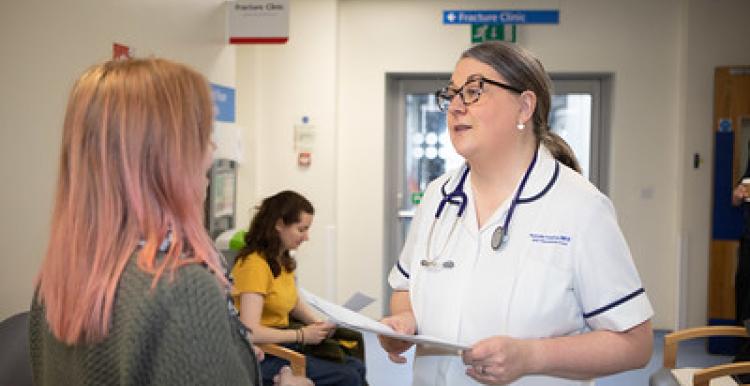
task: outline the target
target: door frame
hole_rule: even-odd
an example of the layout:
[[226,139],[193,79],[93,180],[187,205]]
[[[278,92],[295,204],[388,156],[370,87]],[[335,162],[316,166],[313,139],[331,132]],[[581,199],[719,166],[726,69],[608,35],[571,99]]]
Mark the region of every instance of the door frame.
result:
[[553,85],[552,94],[586,92],[592,94],[592,106],[589,179],[603,194],[609,195],[610,186],[611,144],[611,105],[614,76],[612,73],[551,73],[550,75]]
[[[385,154],[384,185],[384,195],[385,199],[383,217],[384,250],[383,263],[383,276],[386,282],[383,288],[383,315],[390,314],[390,299],[391,289],[387,282],[388,276],[393,265],[397,261],[399,252],[403,223],[398,216],[401,208],[403,186],[405,177],[403,168],[405,143],[403,134],[405,130],[404,123],[401,119],[405,113],[404,109],[405,103],[404,95],[407,88],[409,92],[433,92],[447,83],[452,73],[386,73],[385,83],[385,127],[384,150]],[[397,153],[394,149],[400,149]]]

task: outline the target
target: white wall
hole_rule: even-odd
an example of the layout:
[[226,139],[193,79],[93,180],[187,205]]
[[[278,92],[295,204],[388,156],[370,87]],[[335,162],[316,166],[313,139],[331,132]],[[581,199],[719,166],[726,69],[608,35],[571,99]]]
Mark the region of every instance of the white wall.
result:
[[0,2],[0,85],[0,168],[4,187],[0,192],[2,215],[0,222],[0,261],[4,267],[0,272],[0,319],[27,308],[31,301],[33,281],[40,264],[47,242],[49,218],[57,169],[62,121],[67,94],[75,79],[89,66],[111,57],[112,43],[117,41],[134,47],[136,56],[160,56],[187,63],[206,75],[210,81],[233,87],[235,83],[235,48],[225,44],[223,1],[219,0],[174,0],[157,2],[142,0],[115,1],[79,0],[53,1],[30,0],[20,2]]
[[236,48],[237,64],[237,88],[236,93],[237,123],[241,129],[242,147],[246,155],[238,168],[236,219],[236,229],[247,229],[253,213],[252,209],[257,203],[258,189],[256,168],[264,162],[259,162],[257,128],[262,117],[261,110],[259,105],[263,99],[258,95],[260,90],[259,82],[261,78],[260,67],[256,62],[259,58],[257,45],[241,45]]
[[[289,40],[286,45],[238,46],[238,117],[240,125],[247,128],[246,137],[250,138],[248,163],[241,166],[239,173],[240,187],[238,198],[239,226],[247,228],[253,209],[263,198],[285,189],[295,190],[306,196],[314,205],[316,212],[309,241],[298,250],[299,266],[299,279],[302,286],[323,296],[330,296],[338,274],[343,272],[333,266],[337,225],[336,184],[336,56],[337,6],[336,0],[291,1]],[[297,154],[294,148],[294,125],[301,123],[303,116],[308,116],[311,124],[315,126],[315,140],[311,166],[304,168],[297,166]],[[245,181],[253,183],[249,189]]]

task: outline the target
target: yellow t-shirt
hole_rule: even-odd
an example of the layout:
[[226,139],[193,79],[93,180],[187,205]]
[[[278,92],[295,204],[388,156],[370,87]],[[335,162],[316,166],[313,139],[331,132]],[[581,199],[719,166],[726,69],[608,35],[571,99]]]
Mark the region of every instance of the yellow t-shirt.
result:
[[259,253],[251,253],[244,261],[238,261],[231,271],[234,278],[234,286],[232,294],[235,305],[240,310],[240,293],[257,293],[264,296],[264,303],[261,318],[261,325],[271,327],[287,327],[289,323],[289,314],[296,304],[298,299],[297,291],[294,274],[282,267],[280,275],[274,278],[270,267],[264,258]]

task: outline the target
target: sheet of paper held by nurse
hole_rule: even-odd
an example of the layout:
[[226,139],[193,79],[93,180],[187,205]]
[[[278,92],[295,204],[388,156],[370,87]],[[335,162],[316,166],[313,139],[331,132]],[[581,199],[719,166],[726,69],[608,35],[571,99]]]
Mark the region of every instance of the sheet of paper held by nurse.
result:
[[467,349],[470,347],[453,342],[450,342],[434,337],[423,335],[407,335],[396,332],[388,326],[363,315],[333,303],[317,296],[302,288],[299,289],[300,294],[306,299],[308,303],[330,319],[336,323],[352,329],[374,333],[442,349],[457,351]]

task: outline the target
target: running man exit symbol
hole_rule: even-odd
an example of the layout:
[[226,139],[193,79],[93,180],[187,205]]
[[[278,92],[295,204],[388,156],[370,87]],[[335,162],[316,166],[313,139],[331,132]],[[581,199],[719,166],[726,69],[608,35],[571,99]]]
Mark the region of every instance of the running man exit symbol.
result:
[[516,25],[498,24],[471,24],[471,43],[480,43],[486,41],[499,41],[516,42]]

